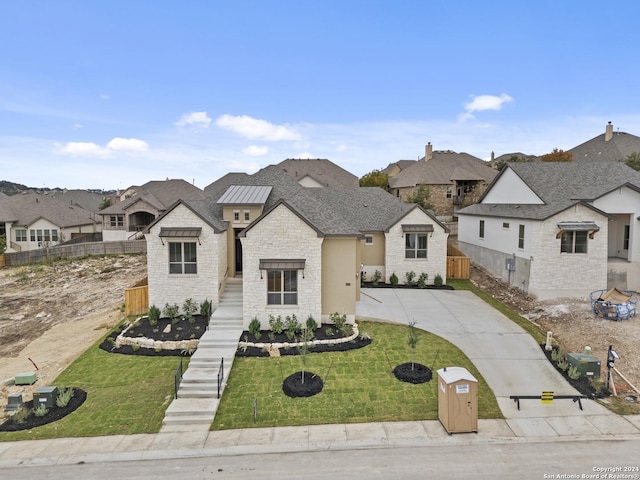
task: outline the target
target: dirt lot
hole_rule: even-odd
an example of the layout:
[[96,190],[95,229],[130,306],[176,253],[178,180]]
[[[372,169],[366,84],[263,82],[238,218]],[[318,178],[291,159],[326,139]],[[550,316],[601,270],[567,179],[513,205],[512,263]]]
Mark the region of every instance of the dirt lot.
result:
[[[482,289],[526,318],[541,326],[546,331],[552,331],[555,341],[568,352],[583,352],[585,346],[590,346],[593,355],[602,362],[603,373],[605,372],[608,347],[612,345],[621,358],[614,363],[616,367],[632,385],[640,389],[640,316],[622,321],[613,321],[597,317],[592,313],[588,297],[589,292],[585,292],[585,298],[581,299],[566,298],[547,301],[537,301],[489,274],[481,268],[472,266],[471,280]],[[617,386],[630,388],[624,380],[614,375]]]
[[146,276],[146,259],[144,255],[130,256],[124,255],[57,262],[50,265],[35,265],[0,269],[0,381],[14,377],[17,373],[35,371],[37,366],[38,381],[32,386],[7,386],[0,382],[0,414],[9,393],[23,393],[24,400],[30,400],[32,390],[37,387],[47,385],[70,363],[123,317],[124,291]]

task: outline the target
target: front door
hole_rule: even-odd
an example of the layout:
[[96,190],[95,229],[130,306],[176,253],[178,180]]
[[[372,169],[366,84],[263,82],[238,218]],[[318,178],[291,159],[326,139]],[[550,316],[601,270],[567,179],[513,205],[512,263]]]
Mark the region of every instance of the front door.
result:
[[241,230],[239,229],[235,229],[235,274],[242,274],[242,244],[238,235]]

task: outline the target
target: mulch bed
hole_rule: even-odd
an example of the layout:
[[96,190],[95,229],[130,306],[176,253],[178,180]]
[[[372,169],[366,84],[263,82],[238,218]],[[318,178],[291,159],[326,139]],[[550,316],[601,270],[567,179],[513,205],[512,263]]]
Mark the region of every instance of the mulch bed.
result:
[[[61,419],[73,412],[83,404],[87,397],[87,393],[83,390],[74,387],[74,395],[65,407],[60,407],[54,406],[50,408],[47,414],[41,417],[36,416],[32,411],[23,423],[15,423],[12,416],[0,425],[0,432],[6,432],[26,430],[51,423]],[[31,410],[33,407],[33,400],[24,403],[24,408]]]
[[[172,322],[167,318],[161,318],[156,326],[151,326],[147,317],[140,317],[138,325],[129,330],[125,335],[132,338],[141,337],[150,338],[160,341],[177,341],[193,339],[199,339],[207,329],[209,322],[208,317],[200,315],[194,315],[194,322],[191,323],[186,320],[181,320],[177,323],[172,325],[171,332],[163,334],[163,330]],[[157,351],[152,348],[143,348],[135,349],[131,346],[122,346],[118,348],[114,348],[113,342],[116,338],[124,329],[126,325],[122,325],[112,331],[99,346],[100,349],[112,353],[117,353],[129,355],[154,356],[189,356],[189,353],[181,350],[161,350]]]
[[[321,344],[313,346],[309,346],[308,353],[341,352],[366,347],[373,341],[369,338],[359,336],[352,340],[340,343],[330,344]],[[244,341],[256,343],[260,342],[265,343],[282,343],[287,342],[291,343],[296,340],[289,340],[285,334],[275,335],[273,340],[269,339],[266,331],[260,335],[260,339],[256,340],[252,333],[244,331],[240,339]],[[271,355],[264,349],[252,346],[238,348],[235,355],[237,357],[268,357]],[[343,338],[344,337],[341,333],[331,336],[327,336],[323,328],[319,328],[316,332],[317,336],[314,336],[314,340],[319,340]],[[300,354],[299,348],[294,346],[292,347],[279,349],[281,356],[294,355]]]
[[[612,394],[604,387],[603,389],[599,390],[594,387],[589,377],[581,377],[577,379],[573,379],[569,377],[567,371],[564,371],[558,367],[557,363],[552,358],[552,351],[547,351],[545,348],[545,344],[540,344],[541,347],[545,355],[557,371],[562,374],[569,384],[586,397],[593,399],[597,399],[606,398]],[[601,372],[600,380],[604,374],[606,377],[606,372]],[[555,351],[558,347],[553,347]]]
[[[300,371],[291,375],[284,380],[282,387],[284,393],[288,396],[293,398],[308,397],[315,395],[321,392],[323,388],[323,381],[319,376],[311,372],[305,371],[304,374]],[[302,380],[304,375],[304,383]]]
[[422,364],[409,362],[407,363],[401,364],[395,367],[393,371],[394,376],[399,380],[414,384],[419,384],[427,382],[432,379],[432,373],[431,369]]

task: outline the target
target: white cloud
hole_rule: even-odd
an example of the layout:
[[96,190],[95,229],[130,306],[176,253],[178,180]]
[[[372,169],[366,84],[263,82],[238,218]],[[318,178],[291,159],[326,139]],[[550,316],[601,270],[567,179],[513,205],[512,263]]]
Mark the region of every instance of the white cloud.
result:
[[83,125],[79,123],[75,123],[73,126],[74,128],[79,129],[83,128]]
[[110,99],[110,95],[103,93],[102,93],[99,95],[102,100],[106,100],[105,101]]
[[75,156],[90,157],[97,157],[101,158],[108,157],[115,152],[134,153],[146,152],[148,149],[148,144],[142,140],[131,138],[127,139],[118,137],[115,137],[103,147],[93,142],[69,142],[63,145],[56,144],[54,151],[59,154]]
[[262,156],[267,155],[269,151],[268,147],[264,146],[258,146],[252,145],[242,150],[244,154],[251,156]]
[[218,127],[232,131],[245,137],[251,139],[260,139],[270,141],[293,140],[298,140],[301,138],[299,134],[295,132],[287,126],[279,125],[275,125],[267,121],[250,117],[245,115],[241,116],[233,116],[224,114],[215,121]]
[[56,149],[58,153],[75,156],[92,156],[103,157],[108,156],[109,151],[92,142],[69,142],[64,145],[60,146]]
[[473,112],[479,111],[492,110],[496,111],[501,110],[504,104],[514,101],[512,97],[505,93],[504,93],[499,96],[491,95],[484,95],[472,96],[472,100],[465,104],[465,112],[459,115],[459,120],[463,121],[474,118]]
[[111,140],[106,146],[107,149],[115,151],[136,152],[144,152],[148,150],[149,146],[145,141],[133,138],[126,139],[124,138],[116,137]]
[[208,116],[206,112],[190,112],[182,115],[178,121],[173,124],[179,127],[189,127],[208,128],[211,123],[212,119]]
[[307,151],[303,152],[301,152],[297,154],[298,155],[292,158],[301,159],[308,159],[315,158],[312,154]]

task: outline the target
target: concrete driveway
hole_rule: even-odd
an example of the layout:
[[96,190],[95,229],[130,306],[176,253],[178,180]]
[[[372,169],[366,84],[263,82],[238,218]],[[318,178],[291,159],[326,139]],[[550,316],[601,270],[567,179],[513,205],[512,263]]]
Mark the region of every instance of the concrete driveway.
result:
[[361,301],[357,305],[357,318],[370,319],[406,324],[411,321],[416,321],[416,327],[429,331],[450,341],[463,351],[476,366],[495,394],[505,418],[563,417],[570,416],[603,415],[616,417],[610,411],[591,400],[582,400],[584,410],[571,400],[555,399],[551,405],[542,405],[540,400],[521,400],[521,410],[517,411],[517,404],[508,398],[513,395],[539,395],[544,391],[553,391],[555,395],[580,395],[577,391],[559,374],[546,358],[539,345],[520,327],[469,291],[376,288],[362,289]]

